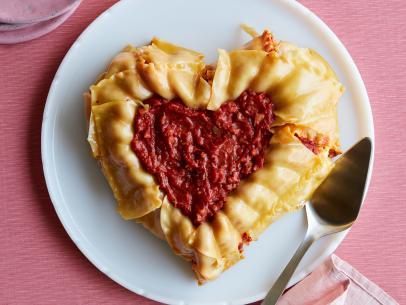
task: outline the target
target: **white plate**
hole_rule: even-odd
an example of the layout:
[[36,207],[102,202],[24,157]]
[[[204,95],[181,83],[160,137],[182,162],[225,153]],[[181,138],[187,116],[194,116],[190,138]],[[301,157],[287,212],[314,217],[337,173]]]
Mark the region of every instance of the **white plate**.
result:
[[[315,49],[329,61],[346,87],[346,92],[340,102],[339,111],[342,143],[344,150],[361,137],[367,136],[374,137],[372,118],[368,97],[361,77],[353,61],[342,44],[329,28],[310,11],[295,1],[245,0],[168,1],[160,0],[137,1],[125,0],[116,4],[93,22],[74,44],[64,59],[55,77],[50,90],[43,119],[42,134],[42,157],[46,181],[51,198],[60,219],[73,241],[94,265],[115,281],[134,292],[161,302],[181,304],[242,304],[262,299],[300,242],[305,230],[303,211],[288,215],[273,225],[261,236],[260,240],[247,247],[245,259],[227,271],[217,280],[200,287],[195,283],[189,264],[174,255],[165,242],[158,240],[140,226],[130,221],[123,221],[115,211],[115,202],[109,187],[92,157],[87,143],[82,100],[82,94],[104,69],[115,54],[128,43],[139,45],[145,44],[155,35],[178,44],[201,51],[206,54],[208,62],[215,60],[217,47],[232,49],[249,39],[238,27],[241,22],[247,23],[260,31],[266,27],[272,30],[277,38]],[[321,240],[309,251],[292,280],[291,284],[303,278],[335,250],[344,237],[344,233]]]

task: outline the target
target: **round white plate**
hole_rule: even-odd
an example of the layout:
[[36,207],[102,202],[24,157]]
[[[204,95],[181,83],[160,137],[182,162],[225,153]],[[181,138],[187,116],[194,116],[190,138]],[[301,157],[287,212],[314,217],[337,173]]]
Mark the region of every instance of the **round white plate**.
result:
[[[305,231],[305,224],[303,211],[288,215],[274,224],[256,241],[246,248],[246,258],[228,270],[215,281],[199,287],[195,281],[189,264],[173,254],[166,243],[159,240],[141,226],[129,221],[122,220],[115,210],[115,202],[109,187],[91,154],[87,141],[83,109],[82,94],[93,83],[115,54],[127,44],[144,45],[155,35],[169,41],[203,52],[209,62],[216,60],[216,48],[235,48],[250,38],[239,29],[239,23],[249,24],[259,31],[269,27],[279,39],[290,41],[302,46],[314,48],[330,62],[342,83],[346,86],[346,92],[340,102],[339,111],[342,143],[344,150],[363,136],[374,137],[371,111],[365,87],[355,64],[342,44],[329,28],[310,11],[295,1],[271,0],[208,0],[204,1],[162,0],[125,0],[119,2],[95,20],[72,46],[62,63],[51,86],[44,113],[42,131],[42,155],[45,177],[51,198],[60,219],[73,241],[94,265],[115,281],[134,292],[164,303],[187,304],[242,304],[259,300],[264,296],[299,244]],[[319,241],[305,257],[290,284],[303,278],[335,250],[346,234],[342,233]]]

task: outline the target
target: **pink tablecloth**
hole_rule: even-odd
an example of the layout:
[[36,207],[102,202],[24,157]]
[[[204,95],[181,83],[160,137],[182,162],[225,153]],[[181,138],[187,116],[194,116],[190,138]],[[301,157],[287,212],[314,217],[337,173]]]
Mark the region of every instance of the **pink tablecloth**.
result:
[[[126,290],[113,282],[92,266],[68,238],[57,218],[47,193],[42,172],[40,153],[40,131],[43,108],[51,81],[62,58],[75,39],[90,22],[115,1],[86,0],[67,22],[52,33],[31,42],[12,46],[0,46],[0,273],[0,304],[132,304],[136,303],[155,304]],[[319,15],[337,34],[348,48],[358,66],[365,81],[371,100],[374,115],[377,141],[375,170],[366,203],[356,224],[336,253],[384,289],[400,303],[406,303],[406,176],[405,137],[406,121],[406,5],[405,0],[354,0],[328,1],[302,0],[304,4]]]

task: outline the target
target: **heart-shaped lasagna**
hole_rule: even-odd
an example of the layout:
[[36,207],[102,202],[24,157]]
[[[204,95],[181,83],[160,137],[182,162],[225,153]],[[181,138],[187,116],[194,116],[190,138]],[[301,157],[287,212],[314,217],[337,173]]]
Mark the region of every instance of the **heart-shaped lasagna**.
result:
[[284,213],[298,209],[325,177],[333,165],[330,158],[339,152],[338,126],[336,105],[344,90],[331,68],[321,56],[311,49],[297,47],[285,42],[277,42],[268,30],[259,36],[249,29],[253,39],[242,48],[228,52],[220,49],[216,64],[206,65],[201,54],[155,38],[148,45],[138,48],[128,46],[113,59],[107,70],[85,95],[89,131],[88,138],[94,157],[98,159],[118,203],[118,211],[125,220],[133,219],[142,224],[156,235],[166,240],[175,253],[190,261],[199,283],[214,279],[223,271],[243,258],[243,245],[257,239],[261,232]]

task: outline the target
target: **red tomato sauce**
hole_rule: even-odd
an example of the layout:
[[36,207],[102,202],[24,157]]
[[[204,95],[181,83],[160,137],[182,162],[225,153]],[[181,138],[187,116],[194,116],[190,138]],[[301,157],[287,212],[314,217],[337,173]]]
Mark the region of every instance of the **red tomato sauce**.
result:
[[222,208],[229,193],[239,185],[240,180],[263,167],[265,150],[269,144],[271,137],[270,126],[274,119],[271,97],[264,93],[257,93],[250,91],[245,91],[235,100],[224,103],[219,110],[215,111],[193,109],[185,106],[181,101],[176,99],[169,101],[159,97],[150,98],[144,102],[149,107],[139,108],[134,124],[134,137],[132,141],[132,148],[146,170],[155,177],[160,187],[165,193],[170,203],[181,210],[183,214],[189,217],[195,225],[208,221]]
[[241,237],[242,238],[240,243],[238,244],[238,248],[239,252],[241,252],[242,254],[243,250],[244,244],[249,244],[252,240],[252,238],[248,233],[244,232]]
[[318,155],[323,149],[323,145],[321,145],[317,143],[313,140],[305,137],[303,137],[296,135],[296,136],[302,143],[304,145],[315,154]]
[[[317,155],[321,153],[328,146],[329,142],[329,141],[328,137],[325,137],[320,140],[316,141],[306,137],[302,137],[296,134],[295,136],[301,141],[303,145],[304,145],[315,154]],[[328,156],[331,158],[333,158],[341,153],[341,152],[335,149],[329,149]]]
[[323,137],[323,138],[317,140],[305,137],[302,137],[298,135],[295,136],[302,142],[303,146],[304,145],[315,154],[317,155],[321,153],[328,145],[328,139],[327,137]]

